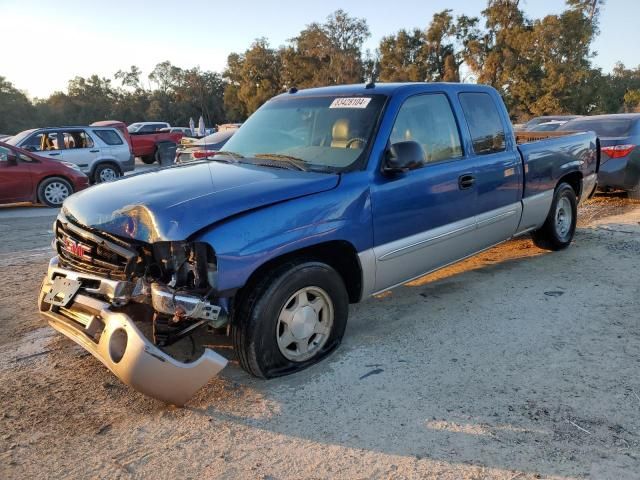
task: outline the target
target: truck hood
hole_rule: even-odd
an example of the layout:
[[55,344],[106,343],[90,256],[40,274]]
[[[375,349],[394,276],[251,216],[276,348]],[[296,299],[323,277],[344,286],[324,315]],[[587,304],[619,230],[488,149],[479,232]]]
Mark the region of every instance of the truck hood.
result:
[[122,237],[148,242],[185,240],[197,231],[231,216],[272,204],[336,188],[340,175],[298,171],[256,166],[248,164],[226,164],[218,162],[200,162],[175,166],[141,174],[125,177],[113,182],[100,184],[71,196],[64,202],[63,211],[68,219],[85,226]]

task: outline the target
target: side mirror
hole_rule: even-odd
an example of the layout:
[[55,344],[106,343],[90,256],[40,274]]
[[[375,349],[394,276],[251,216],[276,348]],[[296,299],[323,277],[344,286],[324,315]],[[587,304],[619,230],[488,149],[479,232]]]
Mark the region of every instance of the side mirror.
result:
[[13,153],[8,153],[7,156],[7,161],[8,165],[13,166],[17,165],[17,158],[15,154]]
[[397,174],[406,172],[412,169],[418,168],[426,162],[426,154],[422,146],[418,143],[414,141],[405,141],[392,144],[387,152],[383,167],[383,172],[387,174]]

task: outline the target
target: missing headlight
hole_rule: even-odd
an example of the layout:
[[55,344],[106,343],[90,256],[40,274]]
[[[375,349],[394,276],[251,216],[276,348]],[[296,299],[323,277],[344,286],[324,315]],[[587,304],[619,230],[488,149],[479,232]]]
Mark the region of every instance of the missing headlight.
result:
[[215,288],[217,281],[217,268],[215,254],[211,246],[203,242],[155,242],[153,246],[153,255],[156,263],[160,268],[160,281],[173,288],[183,288],[197,290]]

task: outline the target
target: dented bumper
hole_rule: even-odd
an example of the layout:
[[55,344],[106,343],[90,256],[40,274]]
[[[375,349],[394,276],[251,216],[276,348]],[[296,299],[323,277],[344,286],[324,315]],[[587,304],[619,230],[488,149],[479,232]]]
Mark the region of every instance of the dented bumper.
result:
[[182,405],[213,376],[219,373],[227,365],[227,359],[207,348],[196,361],[187,363],[178,361],[165,353],[148,340],[127,314],[112,310],[109,303],[93,297],[80,290],[66,306],[56,306],[46,302],[46,295],[50,292],[55,276],[65,276],[66,272],[72,277],[76,276],[75,272],[67,271],[58,267],[56,262],[52,261],[40,293],[39,309],[41,313],[48,321],[51,326],[90,352],[125,383],[141,393],[165,402],[177,405]]

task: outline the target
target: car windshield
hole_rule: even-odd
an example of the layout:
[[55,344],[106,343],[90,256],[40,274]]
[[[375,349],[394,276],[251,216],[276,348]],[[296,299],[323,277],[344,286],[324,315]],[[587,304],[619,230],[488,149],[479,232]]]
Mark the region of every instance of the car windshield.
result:
[[632,126],[633,120],[628,118],[601,118],[603,119],[576,120],[566,123],[559,128],[559,130],[570,131],[593,131],[600,137],[621,137],[628,136]]
[[15,136],[5,139],[5,143],[15,146],[17,146],[25,139],[35,131],[37,129],[29,129],[31,130],[26,130],[15,135]]
[[128,126],[127,129],[129,132],[130,133],[134,133],[143,125],[139,123],[135,123]]
[[373,131],[384,103],[385,97],[381,95],[342,97],[332,96],[310,97],[282,97],[269,101],[252,115],[224,146],[224,150],[242,155],[244,157],[264,157],[276,162],[286,158],[303,161],[308,169],[340,171],[351,167],[361,160],[367,146],[372,140]]

